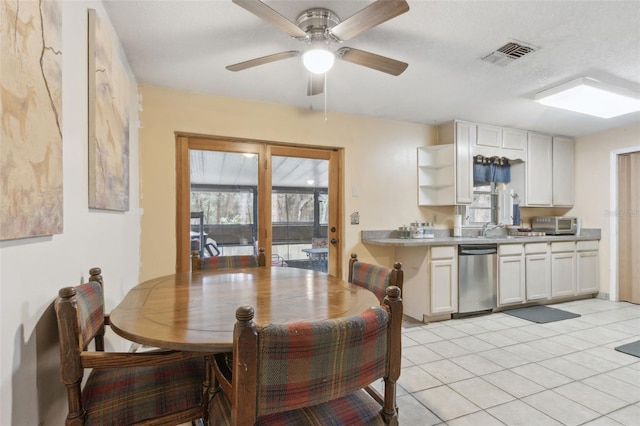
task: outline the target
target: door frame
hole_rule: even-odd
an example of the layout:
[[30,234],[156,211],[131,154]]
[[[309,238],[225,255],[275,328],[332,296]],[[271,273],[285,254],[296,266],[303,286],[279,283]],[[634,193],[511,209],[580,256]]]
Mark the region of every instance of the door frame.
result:
[[191,267],[189,236],[190,230],[190,150],[210,150],[243,153],[252,153],[258,155],[259,160],[258,167],[258,209],[260,213],[257,218],[258,238],[268,260],[271,258],[272,229],[271,224],[271,159],[273,155],[329,160],[329,188],[335,188],[329,191],[329,215],[328,238],[335,241],[330,247],[328,260],[329,274],[342,277],[342,264],[344,225],[343,203],[344,195],[344,148],[294,144],[259,140],[195,134],[176,132],[176,272],[189,272]]

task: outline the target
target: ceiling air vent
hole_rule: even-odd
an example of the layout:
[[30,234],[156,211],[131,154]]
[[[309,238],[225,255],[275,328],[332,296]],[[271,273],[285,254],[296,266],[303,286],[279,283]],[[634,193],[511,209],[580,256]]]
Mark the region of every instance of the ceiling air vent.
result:
[[505,66],[517,59],[537,50],[537,48],[518,42],[508,42],[508,43],[481,58],[481,60],[502,66]]

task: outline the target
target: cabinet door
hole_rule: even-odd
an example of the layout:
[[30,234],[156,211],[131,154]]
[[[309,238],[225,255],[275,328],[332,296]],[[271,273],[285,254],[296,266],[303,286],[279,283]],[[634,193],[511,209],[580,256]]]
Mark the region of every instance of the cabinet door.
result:
[[552,253],[551,258],[551,262],[552,280],[551,284],[552,292],[552,297],[569,296],[575,295],[576,291],[576,256],[575,252],[561,252],[559,253]]
[[526,149],[527,139],[527,132],[523,130],[503,128],[502,131],[502,148],[512,150],[516,150],[523,151]]
[[457,282],[457,266],[453,259],[441,259],[437,260],[432,260],[430,264],[431,286],[431,314],[433,315],[457,312],[457,291],[458,287]]
[[525,302],[525,264],[523,255],[518,255],[514,256],[500,256],[498,260],[498,292],[499,306],[508,304],[521,303]]
[[552,202],[552,136],[534,133],[529,133],[528,137],[526,171],[526,204],[530,206],[550,206]]
[[525,266],[526,298],[527,301],[549,299],[551,292],[551,262],[549,253],[544,254],[531,254],[526,255]]
[[502,129],[499,127],[484,125],[477,125],[477,137],[476,144],[480,146],[492,147],[497,148],[501,148],[502,144]]
[[594,293],[599,291],[599,255],[597,251],[591,251],[587,252],[577,252],[577,291],[579,294],[590,293]]
[[559,137],[553,137],[553,170],[552,174],[553,178],[553,206],[574,206],[574,139]]
[[455,133],[456,155],[456,204],[470,204],[473,200],[473,184],[472,153],[471,148],[476,139],[476,125],[472,123],[462,122],[456,122]]

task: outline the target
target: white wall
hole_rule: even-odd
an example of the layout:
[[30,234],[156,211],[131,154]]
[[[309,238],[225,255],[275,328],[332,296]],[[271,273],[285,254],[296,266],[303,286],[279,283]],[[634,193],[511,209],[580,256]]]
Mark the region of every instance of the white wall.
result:
[[[63,425],[66,414],[66,392],[60,381],[58,335],[52,303],[60,287],[75,285],[88,278],[88,270],[97,265],[103,269],[107,310],[115,306],[132,286],[138,283],[140,226],[138,163],[138,118],[137,85],[133,79],[131,95],[130,178],[130,211],[125,213],[88,210],[87,73],[87,8],[95,8],[103,19],[108,19],[100,2],[62,1],[63,31],[62,37],[63,55],[63,137],[64,233],[55,236],[0,242],[0,337],[1,341],[0,362],[1,383],[0,406],[0,425]],[[111,335],[107,346],[125,349],[125,343]]]

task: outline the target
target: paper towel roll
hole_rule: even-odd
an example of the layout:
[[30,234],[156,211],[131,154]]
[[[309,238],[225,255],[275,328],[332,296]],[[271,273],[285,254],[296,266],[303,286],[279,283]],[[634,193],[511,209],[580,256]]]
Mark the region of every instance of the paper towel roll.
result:
[[453,236],[455,237],[459,237],[461,236],[462,216],[463,215],[454,215],[454,219]]

